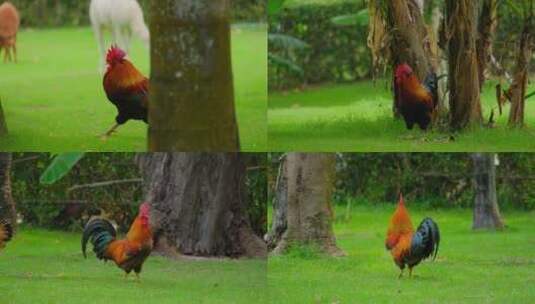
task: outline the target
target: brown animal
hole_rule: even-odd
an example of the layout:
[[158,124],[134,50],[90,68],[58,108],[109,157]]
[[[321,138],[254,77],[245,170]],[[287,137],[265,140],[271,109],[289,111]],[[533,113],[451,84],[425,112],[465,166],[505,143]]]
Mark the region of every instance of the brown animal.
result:
[[9,2],[4,2],[0,7],[0,54],[3,48],[4,50],[4,62],[11,61],[17,62],[16,38],[17,34],[20,24],[20,19],[19,14],[15,6]]

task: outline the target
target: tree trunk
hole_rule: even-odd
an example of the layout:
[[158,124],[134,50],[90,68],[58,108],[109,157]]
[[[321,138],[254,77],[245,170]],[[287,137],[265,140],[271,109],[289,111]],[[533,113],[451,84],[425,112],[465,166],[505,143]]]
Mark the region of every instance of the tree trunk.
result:
[[239,150],[238,128],[235,115],[234,94],[231,60],[229,0],[152,0],[151,5],[151,90],[149,114],[149,151],[226,151],[233,152]]
[[268,245],[268,249],[274,249],[283,237],[283,235],[287,228],[288,197],[288,181],[286,160],[286,156],[282,156],[280,160],[279,169],[275,188],[275,192],[273,200],[273,206],[272,225],[270,230],[266,236],[265,239]]
[[524,127],[525,96],[529,78],[529,69],[533,51],[533,21],[534,17],[532,16],[526,19],[520,41],[514,75],[513,82],[509,89],[509,93],[511,104],[509,119],[509,125],[513,127]]
[[5,118],[5,117],[2,106],[1,99],[0,102],[0,137],[2,137],[8,134],[7,124]]
[[331,206],[331,196],[335,171],[335,154],[290,153],[287,157],[286,169],[287,179],[287,202],[288,206],[287,213],[287,228],[281,240],[273,252],[277,254],[283,253],[294,244],[311,244],[316,245],[325,253],[337,256],[345,254],[336,246],[335,238],[332,227],[333,213]]
[[12,197],[11,190],[11,180],[10,175],[11,169],[12,157],[11,153],[0,152],[0,219],[8,218],[14,227],[17,225],[16,217],[17,219],[15,203]]
[[475,199],[473,225],[473,229],[502,229],[504,226],[499,210],[496,192],[496,176],[495,161],[497,156],[494,154],[477,153],[472,155],[474,166],[474,177]]
[[245,188],[246,171],[240,155],[235,153],[150,153],[140,155],[137,159],[143,173],[146,199],[153,206],[152,217],[155,233],[162,236],[158,237],[159,250],[174,252],[173,248],[186,255],[208,256],[253,257],[264,257],[267,253],[265,243],[252,231],[246,210],[247,206]]
[[450,105],[451,119],[450,124],[453,129],[462,129],[471,125],[480,125],[482,122],[482,113],[480,100],[479,79],[479,73],[476,42],[477,32],[477,20],[479,4],[479,0],[446,0],[446,18],[448,26],[446,35],[449,39],[448,47],[449,65],[449,70],[448,77],[450,93]]
[[428,47],[425,43],[427,35],[427,28],[418,3],[412,0],[393,0],[388,2],[388,10],[389,26],[393,35],[393,40],[391,44],[394,67],[402,63],[408,63],[415,71],[422,81],[432,71],[430,51]]
[[479,77],[479,86],[481,92],[485,81],[485,76],[488,64],[490,62],[492,55],[492,46],[496,31],[498,22],[498,16],[497,12],[498,0],[482,0],[483,2],[478,28],[479,36],[477,40],[477,53]]

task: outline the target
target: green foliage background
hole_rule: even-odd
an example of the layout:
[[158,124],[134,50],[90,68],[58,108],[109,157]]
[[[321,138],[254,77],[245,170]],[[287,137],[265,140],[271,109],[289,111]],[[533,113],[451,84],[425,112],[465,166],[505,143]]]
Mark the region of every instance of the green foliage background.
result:
[[300,39],[309,44],[309,48],[295,52],[277,47],[273,44],[269,44],[269,52],[289,58],[304,70],[304,76],[299,75],[285,68],[270,64],[269,71],[269,83],[270,89],[285,89],[298,86],[302,84],[314,84],[331,81],[340,82],[353,81],[370,75],[371,56],[366,45],[367,27],[354,25],[341,27],[334,24],[331,19],[336,16],[356,13],[367,6],[361,1],[348,0],[344,1],[338,1],[331,5],[315,3],[304,5],[286,7],[274,18],[269,19],[269,33],[284,34]]
[[[333,17],[356,14],[367,7],[367,1],[363,0],[288,0],[281,11],[277,15],[269,20],[269,33],[284,34],[303,40],[311,46],[308,50],[296,52],[282,48],[278,48],[271,44],[269,49],[270,53],[291,59],[304,70],[304,77],[284,67],[272,63],[269,68],[269,84],[271,90],[281,90],[295,88],[305,85],[311,85],[328,82],[338,83],[372,78],[372,66],[371,54],[367,46],[368,25],[357,22],[353,24],[344,26],[335,25],[332,21]],[[511,70],[518,41],[518,37],[522,30],[523,18],[519,13],[502,1],[498,9],[498,27],[494,44],[494,54],[504,67]],[[426,1],[425,18],[430,24],[433,12],[432,8],[443,3],[442,1]],[[390,73],[386,71],[388,78]]]
[[[21,18],[22,26],[27,27],[74,26],[89,25],[89,20],[88,10],[90,1],[86,0],[82,1],[78,0],[9,0],[17,7],[21,14]],[[265,8],[266,4],[265,0],[232,0],[232,13],[234,21],[261,21],[265,19]],[[137,0],[145,10],[145,18],[149,18],[150,14],[146,11],[150,4],[150,0]]]
[[[96,215],[102,212],[108,217],[116,221],[123,230],[127,230],[137,213],[137,207],[143,198],[141,182],[123,183],[103,187],[87,188],[69,191],[72,186],[115,180],[137,179],[142,178],[134,159],[136,153],[86,153],[80,161],[64,178],[53,184],[47,186],[40,184],[39,179],[41,175],[52,161],[52,155],[45,153],[14,153],[12,171],[12,190],[18,213],[22,215],[24,225],[71,230],[79,230],[91,215]],[[244,153],[242,158],[247,167],[246,192],[249,205],[247,209],[252,227],[261,236],[265,233],[267,218],[266,210],[267,192],[265,185],[266,177],[266,153]]]
[[[396,203],[398,199],[398,192],[402,191],[406,200],[423,208],[429,207],[458,208],[471,208],[474,200],[472,162],[471,155],[466,153],[339,153],[337,157],[334,202],[343,205],[352,204],[379,205],[385,203]],[[496,168],[498,202],[501,209],[535,210],[535,155],[528,153],[507,153],[498,155],[500,163]],[[271,198],[274,188],[281,154],[271,153],[269,157],[270,163],[269,181]]]

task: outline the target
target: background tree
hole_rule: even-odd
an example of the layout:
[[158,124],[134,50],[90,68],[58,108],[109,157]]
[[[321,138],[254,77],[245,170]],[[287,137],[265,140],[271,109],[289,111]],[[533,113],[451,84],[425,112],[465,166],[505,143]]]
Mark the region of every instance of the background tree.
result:
[[8,132],[7,125],[4,114],[1,101],[0,99],[0,137],[3,136],[7,135]]
[[14,227],[16,226],[17,220],[16,222],[17,217],[15,203],[12,196],[11,177],[10,178],[11,171],[12,155],[9,153],[0,152],[0,218],[9,218]]
[[472,157],[474,165],[474,187],[475,197],[474,208],[473,229],[501,229],[505,226],[501,217],[498,205],[496,191],[496,167],[497,155],[488,153],[474,153]]
[[261,257],[266,255],[266,245],[252,230],[246,210],[247,206],[245,187],[245,178],[246,170],[240,154],[232,153],[149,153],[139,155],[137,159],[144,177],[145,199],[154,206],[152,214],[155,225],[155,230],[159,237],[159,249],[172,253],[177,251],[183,254],[204,256]]
[[151,4],[150,28],[151,32],[151,90],[149,114],[149,151],[239,151],[238,129],[235,115],[234,94],[231,60],[230,27],[230,0],[153,0]]
[[453,129],[462,129],[470,125],[477,125],[482,123],[482,113],[480,97],[480,83],[476,42],[478,35],[478,24],[479,0],[446,0],[446,24],[445,28],[448,41],[449,70],[448,77],[450,96],[449,100],[451,120],[450,124]]
[[277,254],[283,253],[291,246],[297,244],[317,245],[324,252],[331,255],[343,255],[342,251],[337,247],[332,227],[333,211],[331,206],[332,192],[334,186],[335,164],[335,154],[299,153],[290,153],[287,157],[286,171],[282,171],[287,174],[287,228],[273,252]]
[[477,51],[479,78],[479,82],[480,92],[483,88],[485,80],[488,63],[491,61],[493,47],[493,43],[495,36],[498,23],[498,0],[482,0],[482,5],[478,28]]
[[524,15],[524,23],[523,28],[518,45],[518,50],[516,58],[516,63],[513,76],[513,81],[507,95],[509,96],[511,103],[511,108],[509,118],[509,125],[515,127],[522,127],[524,124],[524,117],[525,103],[529,78],[530,64],[532,60],[533,50],[535,40],[534,36],[535,18],[533,8],[535,2],[531,1],[531,8],[525,17]]
[[271,228],[265,238],[269,249],[274,249],[282,238],[287,228],[288,197],[288,176],[286,163],[286,155],[282,155],[278,161],[278,170],[276,176],[276,182],[272,201],[273,205],[273,211]]

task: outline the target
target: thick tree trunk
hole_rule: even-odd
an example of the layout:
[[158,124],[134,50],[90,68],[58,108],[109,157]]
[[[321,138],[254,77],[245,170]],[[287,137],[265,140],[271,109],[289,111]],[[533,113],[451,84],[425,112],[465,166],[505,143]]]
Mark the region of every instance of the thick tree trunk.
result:
[[511,104],[509,119],[509,125],[515,127],[523,127],[524,125],[525,100],[527,85],[528,87],[530,61],[531,62],[533,51],[533,28],[534,26],[533,21],[534,17],[529,17],[525,22],[523,31],[520,40],[519,47],[512,85],[509,89],[509,93]]
[[158,242],[161,251],[176,249],[182,254],[203,256],[258,257],[265,257],[267,253],[265,243],[252,231],[246,210],[245,167],[238,154],[234,153],[151,153],[138,156],[138,162],[144,175],[146,199],[153,206],[152,220],[156,234],[160,236]]
[[11,190],[11,181],[10,174],[11,170],[12,156],[10,153],[6,153],[0,152],[0,219],[8,218],[11,222],[13,226],[16,226],[16,210],[15,203],[12,197]]
[[324,252],[331,255],[343,255],[342,251],[337,247],[332,227],[333,213],[331,206],[331,196],[335,171],[335,154],[290,153],[287,157],[286,171],[287,175],[287,199],[288,203],[287,216],[287,229],[273,253],[278,254],[285,252],[288,248],[295,244],[311,244],[316,245]]
[[153,0],[151,7],[151,90],[149,114],[149,151],[226,151],[233,152],[239,150],[238,129],[235,114],[233,83],[231,60],[229,0]]
[[476,42],[477,34],[477,20],[479,9],[479,0],[447,0],[446,3],[447,36],[449,39],[448,47],[449,57],[449,71],[448,76],[450,95],[450,111],[451,119],[450,124],[453,129],[462,129],[471,125],[480,125],[482,122],[482,113],[480,99],[480,94],[479,73]]
[[502,229],[504,226],[499,210],[496,192],[496,171],[495,166],[496,154],[489,154],[477,153],[472,155],[474,166],[474,180],[475,198],[473,224],[473,229]]
[[0,137],[4,136],[8,134],[7,124],[5,118],[5,117],[2,106],[1,99],[0,102]]
[[273,200],[273,206],[272,225],[270,230],[266,236],[265,239],[268,245],[268,249],[274,249],[283,237],[283,235],[287,228],[288,197],[288,181],[286,161],[286,156],[282,156],[280,160],[279,167]]
[[482,91],[488,64],[491,60],[492,56],[492,46],[498,23],[498,16],[497,12],[498,0],[481,0],[483,1],[478,28],[479,35],[477,41],[477,51],[479,78],[479,83],[480,91]]

